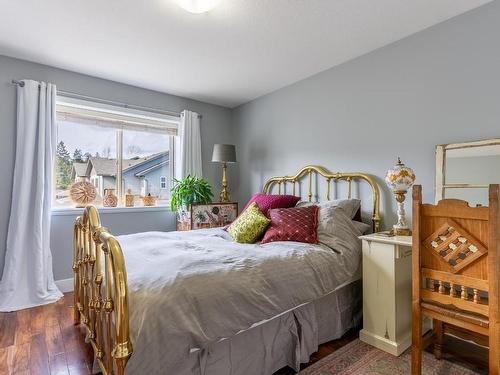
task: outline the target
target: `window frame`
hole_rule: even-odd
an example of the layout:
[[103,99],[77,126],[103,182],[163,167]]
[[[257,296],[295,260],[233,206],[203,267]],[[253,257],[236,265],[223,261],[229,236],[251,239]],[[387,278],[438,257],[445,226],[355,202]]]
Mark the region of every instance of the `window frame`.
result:
[[[86,111],[92,111],[101,113],[104,115],[111,114],[121,119],[128,116],[132,119],[132,125],[130,128],[125,121],[118,121],[116,126],[108,126],[116,131],[116,152],[117,168],[115,180],[115,191],[118,198],[118,203],[117,207],[107,207],[99,206],[99,209],[107,212],[114,211],[118,212],[127,211],[156,211],[170,208],[170,201],[154,206],[145,206],[125,207],[123,203],[126,189],[123,185],[123,130],[142,131],[148,131],[148,126],[142,124],[138,126],[133,122],[135,118],[142,120],[147,124],[150,120],[152,124],[150,132],[161,132],[162,128],[157,123],[165,123],[165,134],[168,135],[169,149],[169,158],[168,169],[173,181],[175,170],[175,158],[176,152],[175,148],[177,141],[177,134],[172,134],[173,132],[177,133],[180,121],[180,116],[169,115],[160,113],[104,103],[87,99],[68,97],[61,95],[57,95],[56,100],[56,119],[57,127],[60,120],[65,121],[59,117],[63,110],[72,109],[77,113],[79,109]],[[77,208],[73,206],[64,207],[55,205],[56,195],[56,186],[55,182],[56,174],[54,173],[54,181],[52,195],[52,212],[58,215],[75,212],[76,211],[81,212],[82,208]],[[102,176],[98,176],[93,180],[90,176],[89,180],[96,188],[99,194],[103,185]],[[85,126],[86,121],[79,122],[76,120],[70,120]],[[166,190],[168,187],[168,178],[163,175],[159,178],[166,177]],[[97,122],[100,120],[96,120],[95,125],[102,126]]]

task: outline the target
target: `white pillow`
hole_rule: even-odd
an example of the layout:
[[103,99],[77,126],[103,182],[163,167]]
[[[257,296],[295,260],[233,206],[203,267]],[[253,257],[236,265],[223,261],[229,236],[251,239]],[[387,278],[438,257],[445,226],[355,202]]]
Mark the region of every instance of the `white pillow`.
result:
[[317,230],[318,236],[318,240],[322,245],[326,246],[335,251],[344,255],[359,255],[361,251],[361,242],[358,237],[362,235],[362,231],[358,229],[354,223],[346,213],[344,209],[338,206],[332,208],[328,218],[320,218]]
[[372,228],[372,226],[363,222],[352,220],[353,223],[359,231],[363,234],[369,233]]
[[353,219],[360,208],[362,202],[358,199],[335,199],[337,200],[323,201],[325,202],[316,203],[303,201],[299,201],[295,207],[302,207],[312,205],[318,205],[320,210],[320,217],[323,211],[324,215],[328,215],[328,211],[333,207],[340,207],[345,210],[350,219]]

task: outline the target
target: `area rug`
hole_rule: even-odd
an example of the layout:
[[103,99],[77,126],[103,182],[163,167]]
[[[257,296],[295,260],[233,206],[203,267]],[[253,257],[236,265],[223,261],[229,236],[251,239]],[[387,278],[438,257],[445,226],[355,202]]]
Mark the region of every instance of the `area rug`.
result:
[[[366,374],[373,375],[407,375],[411,373],[411,355],[409,350],[404,353],[399,357],[394,356],[356,339],[348,344],[309,367],[300,372],[299,375],[349,375],[353,374],[360,375]],[[477,374],[476,372],[445,360],[438,360],[430,353],[424,352],[423,359],[423,369],[422,374],[427,375],[462,375]]]

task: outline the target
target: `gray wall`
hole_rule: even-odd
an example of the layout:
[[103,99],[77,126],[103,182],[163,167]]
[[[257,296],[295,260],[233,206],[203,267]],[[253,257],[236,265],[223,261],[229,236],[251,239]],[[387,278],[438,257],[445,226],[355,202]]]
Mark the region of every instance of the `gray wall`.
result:
[[239,163],[238,198],[242,203],[252,193],[260,190],[265,179],[276,174],[293,173],[306,164],[320,164],[334,171],[364,171],[377,176],[382,185],[386,228],[394,219],[395,203],[381,179],[398,156],[417,173],[417,182],[423,185],[424,200],[431,203],[434,197],[435,145],[439,144],[475,140],[500,136],[500,2],[497,1],[346,63],[245,104],[233,111],[233,122],[238,130]]
[[[41,80],[57,84],[59,89],[100,98],[174,111],[188,109],[202,114],[202,146],[204,175],[214,187],[214,193],[218,194],[218,187],[221,174],[220,166],[210,162],[213,143],[234,143],[234,133],[231,124],[231,113],[229,109],[183,98],[147,90],[54,68],[21,60],[0,56],[0,176],[2,176],[0,188],[0,275],[3,269],[6,239],[11,200],[11,195],[15,148],[16,88],[9,83],[13,79],[28,79]],[[112,229],[115,234],[127,233],[150,230],[170,230],[175,228],[173,215],[167,211],[149,213],[103,214],[103,223]],[[52,248],[55,280],[71,277],[71,227],[75,215],[54,216],[52,234]],[[231,176],[232,180],[237,176]]]

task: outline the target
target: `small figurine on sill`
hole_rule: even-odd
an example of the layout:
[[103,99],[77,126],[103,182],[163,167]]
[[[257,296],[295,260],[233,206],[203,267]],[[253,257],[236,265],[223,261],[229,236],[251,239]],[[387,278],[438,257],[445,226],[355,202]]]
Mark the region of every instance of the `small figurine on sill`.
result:
[[132,191],[129,187],[129,189],[127,189],[127,193],[125,196],[125,206],[128,207],[134,207],[134,201],[135,197],[132,193]]
[[150,193],[146,196],[142,197],[143,202],[144,206],[155,206],[156,204],[156,197],[151,195]]

